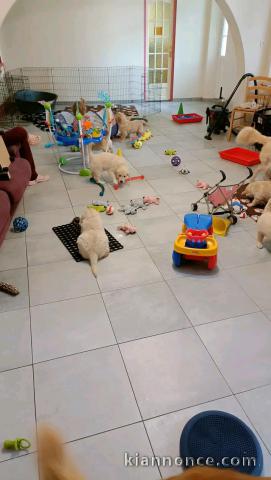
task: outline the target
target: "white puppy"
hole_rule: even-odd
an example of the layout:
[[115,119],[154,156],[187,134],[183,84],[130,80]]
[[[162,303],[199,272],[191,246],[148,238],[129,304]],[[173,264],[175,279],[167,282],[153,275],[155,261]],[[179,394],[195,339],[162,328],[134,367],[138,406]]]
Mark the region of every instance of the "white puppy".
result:
[[259,248],[263,248],[263,243],[264,241],[271,242],[271,198],[266,205],[264,210],[262,214],[259,218],[257,224],[257,247]]
[[105,152],[94,155],[91,148],[89,148],[90,166],[91,171],[94,178],[97,182],[101,182],[101,176],[103,172],[107,172],[111,177],[114,184],[121,183],[125,183],[128,177],[129,177],[128,166],[124,157],[111,153]]
[[91,208],[87,208],[82,216],[81,215],[80,221],[81,233],[77,239],[77,243],[81,256],[85,259],[89,260],[93,274],[97,278],[97,266],[98,260],[108,256],[110,251],[108,238],[106,234],[101,220],[100,215],[95,209]]
[[252,145],[256,143],[263,145],[263,146],[259,155],[260,162],[261,162],[259,166],[257,166],[249,182],[253,182],[258,175],[261,171],[267,178],[270,178],[271,160],[271,137],[263,135],[253,127],[244,127],[237,136],[236,140],[238,144],[245,145]]

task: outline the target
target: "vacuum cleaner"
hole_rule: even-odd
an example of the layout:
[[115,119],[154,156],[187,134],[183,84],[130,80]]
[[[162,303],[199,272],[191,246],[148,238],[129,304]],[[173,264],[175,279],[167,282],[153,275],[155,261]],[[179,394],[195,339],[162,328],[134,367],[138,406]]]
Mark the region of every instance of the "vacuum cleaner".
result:
[[[206,124],[208,125],[207,129],[207,133],[204,138],[208,140],[212,139],[212,133],[218,134],[222,131],[225,133],[228,126],[230,125],[229,120],[229,116],[230,112],[227,108],[233,97],[244,79],[248,77],[254,77],[253,73],[247,73],[242,76],[233,90],[229,98],[225,102],[221,101],[220,104],[215,104],[210,108],[208,107],[206,111]],[[220,100],[222,100],[222,88],[221,86],[220,95]],[[257,81],[254,81],[255,86]]]

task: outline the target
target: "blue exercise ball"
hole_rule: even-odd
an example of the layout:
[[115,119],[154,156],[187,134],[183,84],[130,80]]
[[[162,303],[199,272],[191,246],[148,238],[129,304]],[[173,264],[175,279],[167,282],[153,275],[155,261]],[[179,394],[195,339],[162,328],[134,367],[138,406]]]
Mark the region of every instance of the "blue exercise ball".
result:
[[13,222],[13,228],[14,232],[24,232],[28,227],[28,222],[26,218],[22,217],[16,217]]

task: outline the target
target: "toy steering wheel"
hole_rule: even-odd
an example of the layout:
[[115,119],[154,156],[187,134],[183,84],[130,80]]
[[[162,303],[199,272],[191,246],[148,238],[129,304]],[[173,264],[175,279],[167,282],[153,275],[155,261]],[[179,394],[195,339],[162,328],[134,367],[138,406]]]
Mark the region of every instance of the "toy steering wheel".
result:
[[187,229],[185,233],[188,240],[194,241],[197,242],[202,242],[206,239],[209,234],[207,230],[201,230],[191,229]]

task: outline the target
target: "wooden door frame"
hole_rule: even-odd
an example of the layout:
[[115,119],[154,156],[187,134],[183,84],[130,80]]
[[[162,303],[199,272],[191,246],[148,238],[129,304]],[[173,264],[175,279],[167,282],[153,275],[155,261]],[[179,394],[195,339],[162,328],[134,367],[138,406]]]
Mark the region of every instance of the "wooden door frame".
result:
[[[172,39],[171,50],[172,54],[171,61],[170,84],[169,93],[169,101],[173,100],[174,76],[175,54],[176,29],[177,4],[177,0],[172,0],[173,4],[173,10],[172,15],[173,19],[172,28]],[[149,0],[144,0],[144,75],[145,79],[144,84],[144,100],[146,97],[146,90],[147,74],[146,76],[147,68],[147,1]]]

